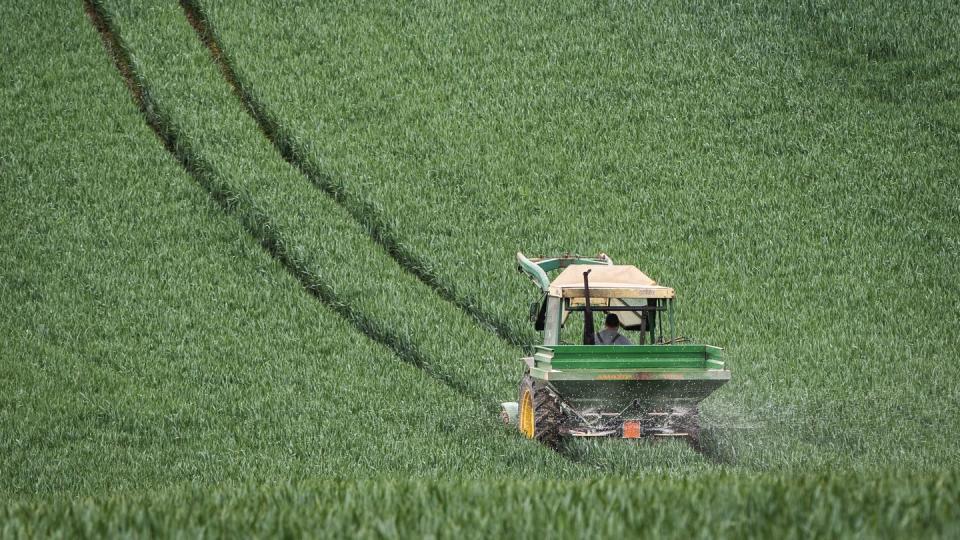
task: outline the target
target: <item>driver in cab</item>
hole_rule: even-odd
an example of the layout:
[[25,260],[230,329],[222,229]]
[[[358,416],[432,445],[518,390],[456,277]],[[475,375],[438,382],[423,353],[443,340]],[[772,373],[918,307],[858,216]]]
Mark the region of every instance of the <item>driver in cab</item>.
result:
[[632,345],[631,341],[626,337],[620,333],[620,321],[618,316],[613,313],[608,313],[605,318],[604,327],[600,332],[595,333],[595,344],[600,345]]

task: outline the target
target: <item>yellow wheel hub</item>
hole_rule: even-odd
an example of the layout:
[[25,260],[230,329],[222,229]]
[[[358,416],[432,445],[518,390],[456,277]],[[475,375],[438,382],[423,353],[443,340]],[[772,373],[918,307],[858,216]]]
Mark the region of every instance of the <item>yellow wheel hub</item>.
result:
[[534,438],[534,417],[533,396],[529,389],[524,389],[519,406],[519,419],[518,423],[520,432],[525,436],[530,439]]

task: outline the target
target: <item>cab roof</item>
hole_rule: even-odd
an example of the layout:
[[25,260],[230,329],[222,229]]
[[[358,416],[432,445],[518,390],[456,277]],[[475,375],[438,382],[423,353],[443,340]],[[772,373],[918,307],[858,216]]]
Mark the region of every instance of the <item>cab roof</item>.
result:
[[588,277],[591,297],[604,298],[674,298],[674,292],[672,288],[658,285],[654,280],[632,265],[598,265],[576,264],[567,267],[550,283],[549,296],[569,298],[584,298],[584,286],[583,273],[590,270]]

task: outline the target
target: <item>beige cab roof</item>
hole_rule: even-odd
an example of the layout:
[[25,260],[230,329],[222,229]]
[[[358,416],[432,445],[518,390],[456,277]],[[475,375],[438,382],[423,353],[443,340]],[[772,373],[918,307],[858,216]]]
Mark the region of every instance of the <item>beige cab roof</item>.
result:
[[590,269],[589,282],[591,297],[604,298],[674,298],[673,288],[657,285],[655,281],[632,265],[569,265],[550,284],[550,296],[570,298],[580,298],[584,297],[583,282],[583,273]]

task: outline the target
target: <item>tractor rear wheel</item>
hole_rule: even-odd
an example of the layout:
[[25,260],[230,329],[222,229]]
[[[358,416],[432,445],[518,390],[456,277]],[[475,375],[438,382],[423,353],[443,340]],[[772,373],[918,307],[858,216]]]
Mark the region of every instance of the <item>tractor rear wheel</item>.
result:
[[561,413],[559,403],[556,397],[540,382],[527,375],[521,381],[519,391],[518,427],[522,434],[528,438],[536,440],[552,448],[557,448],[560,443],[560,436],[559,429],[561,421]]

